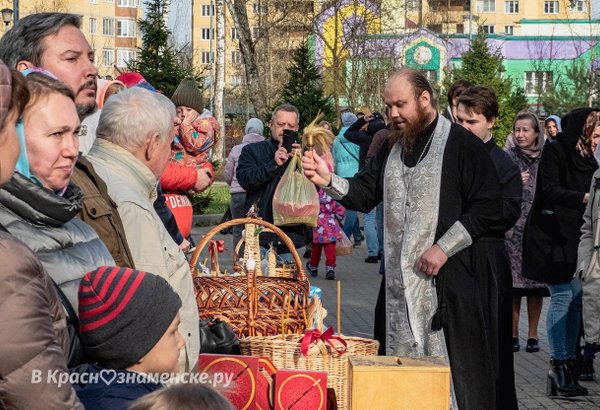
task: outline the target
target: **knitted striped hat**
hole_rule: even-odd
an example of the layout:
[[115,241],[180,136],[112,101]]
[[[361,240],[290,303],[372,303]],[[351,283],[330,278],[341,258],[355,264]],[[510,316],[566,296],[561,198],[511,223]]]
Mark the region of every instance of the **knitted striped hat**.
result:
[[182,304],[178,295],[163,278],[153,274],[128,268],[103,266],[91,272],[86,273],[80,284],[79,295],[80,336],[85,347],[91,358],[105,368],[124,369],[134,364],[154,347],[170,326]]

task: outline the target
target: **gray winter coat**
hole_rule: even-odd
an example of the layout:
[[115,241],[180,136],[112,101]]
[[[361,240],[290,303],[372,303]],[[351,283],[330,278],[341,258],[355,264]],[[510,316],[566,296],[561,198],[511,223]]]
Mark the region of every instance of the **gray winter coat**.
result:
[[0,225],[31,248],[41,262],[46,271],[60,287],[76,311],[78,304],[78,285],[85,273],[103,265],[114,266],[114,261],[107,248],[91,227],[75,217],[81,208],[82,193],[76,185],[69,185],[62,197],[53,192],[36,184],[20,174],[15,173],[11,180],[0,191]]
[[591,261],[594,255],[594,244],[600,216],[599,212],[600,208],[600,170],[597,170],[592,177],[589,200],[583,216],[583,224],[581,230],[581,236],[578,248],[577,274],[582,278],[583,292],[583,323],[585,340],[588,343],[600,344],[600,260]]

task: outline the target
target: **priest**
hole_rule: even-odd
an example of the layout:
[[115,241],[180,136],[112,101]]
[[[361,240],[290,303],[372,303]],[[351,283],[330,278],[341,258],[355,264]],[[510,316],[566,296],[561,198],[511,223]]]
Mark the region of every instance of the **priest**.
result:
[[302,157],[305,175],[346,207],[358,211],[366,211],[384,200],[384,252],[386,272],[381,288],[375,314],[375,333],[382,346],[382,353],[395,356],[443,356],[449,361],[452,377],[452,408],[467,409],[495,409],[495,369],[493,357],[497,341],[488,330],[496,327],[487,313],[488,297],[496,289],[483,289],[480,283],[496,286],[489,269],[475,268],[474,242],[490,236],[490,230],[502,216],[502,201],[499,180],[483,142],[461,126],[452,123],[438,113],[433,89],[421,72],[404,67],[389,78],[384,93],[384,100],[392,130],[389,141],[361,172],[353,178],[345,179],[329,172],[326,163],[311,150]]

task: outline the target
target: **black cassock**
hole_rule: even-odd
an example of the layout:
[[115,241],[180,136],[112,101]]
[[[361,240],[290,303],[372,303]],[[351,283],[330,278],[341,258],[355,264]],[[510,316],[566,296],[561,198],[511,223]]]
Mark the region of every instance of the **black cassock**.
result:
[[[493,262],[478,245],[480,239],[495,236],[494,228],[502,223],[503,207],[500,183],[490,156],[482,141],[460,126],[452,124],[444,150],[441,177],[439,211],[435,237],[435,243],[458,220],[474,240],[472,245],[450,257],[435,279],[439,305],[441,309],[441,322],[447,346],[457,402],[460,409],[492,409],[496,407],[495,399],[497,364],[497,324],[490,308],[498,302],[489,298],[497,294],[496,281],[489,265]],[[353,178],[349,179],[349,192],[340,202],[349,209],[367,212],[383,200],[384,173],[391,146],[384,144],[380,152]],[[375,337],[382,345],[381,352],[385,352],[385,291],[382,283],[375,313]],[[437,118],[423,132],[411,154],[407,154],[403,160],[406,166],[414,167],[427,145],[427,141],[437,125]]]
[[500,148],[491,140],[485,143],[499,178],[503,202],[502,217],[490,226],[491,237],[479,240],[475,245],[475,254],[485,257],[477,263],[486,264],[492,272],[497,285],[497,295],[487,295],[491,303],[496,298],[497,304],[490,303],[488,314],[497,317],[497,332],[498,348],[496,361],[499,365],[496,370],[497,378],[496,390],[497,408],[504,410],[518,409],[518,405],[514,382],[514,356],[512,342],[512,278],[510,264],[505,245],[505,233],[512,228],[519,218],[521,213],[522,191],[522,180],[519,168],[505,151]]

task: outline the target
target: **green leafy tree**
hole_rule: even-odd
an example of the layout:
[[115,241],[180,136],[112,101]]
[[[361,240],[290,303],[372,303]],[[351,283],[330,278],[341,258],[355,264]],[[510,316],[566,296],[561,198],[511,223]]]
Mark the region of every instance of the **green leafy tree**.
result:
[[493,89],[497,95],[499,106],[499,115],[493,129],[494,139],[499,146],[503,146],[508,135],[511,131],[513,120],[517,113],[528,106],[526,97],[522,88],[514,86],[512,79],[504,76],[503,58],[499,51],[490,51],[487,46],[485,35],[481,29],[474,39],[469,50],[462,55],[462,67],[453,70],[445,79],[443,85],[444,95],[455,80],[466,80],[475,85],[487,86]]
[[148,0],[144,3],[146,7],[146,18],[138,21],[142,37],[142,46],[138,50],[138,57],[127,65],[130,70],[140,73],[149,83],[169,97],[171,96],[182,79],[189,76],[194,76],[193,69],[184,68],[179,64],[176,52],[169,42],[170,31],[166,27],[165,17],[170,3],[169,0]]
[[300,129],[307,125],[316,117],[320,111],[323,115],[323,119],[331,122],[335,121],[335,114],[331,97],[324,95],[322,82],[322,78],[314,63],[309,51],[308,45],[304,41],[293,53],[292,62],[288,69],[289,79],[282,93],[280,103],[286,102],[297,107],[300,113]]
[[562,117],[571,110],[582,107],[586,107],[591,104],[597,104],[598,97],[600,92],[600,79],[595,73],[591,73],[587,64],[582,61],[577,61],[565,69],[564,75],[559,76],[553,84],[548,84],[546,88],[540,95],[539,102],[548,114],[555,114]]

